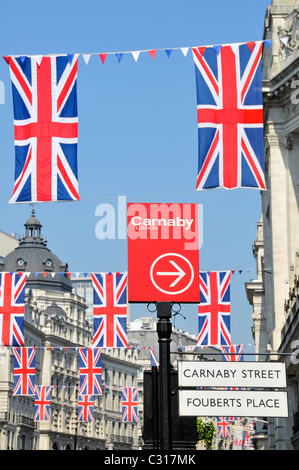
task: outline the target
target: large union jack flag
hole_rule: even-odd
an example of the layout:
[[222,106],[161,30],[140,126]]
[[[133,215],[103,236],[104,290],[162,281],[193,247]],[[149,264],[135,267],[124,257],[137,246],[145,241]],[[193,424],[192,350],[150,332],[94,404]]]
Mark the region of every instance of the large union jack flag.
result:
[[13,395],[35,395],[35,366],[36,348],[33,347],[29,348],[13,348],[14,358],[14,386]]
[[64,56],[45,56],[40,59],[34,57],[6,58],[9,63],[12,86],[14,117],[15,162],[15,180],[13,194],[9,203],[68,200],[80,200],[78,192],[77,149],[78,133],[77,90],[77,76],[78,54],[70,57]]
[[201,272],[199,277],[200,289],[200,303],[198,306],[198,334],[197,345],[227,345],[231,344],[230,325],[230,285],[231,271],[225,271],[223,272]]
[[261,62],[263,42],[243,44],[236,44],[211,47],[198,47],[192,49],[195,64],[197,96],[198,140],[198,174],[196,186],[197,190],[220,187],[230,189],[242,187],[265,189],[264,172],[263,125],[262,68]]
[[25,301],[25,288],[27,276],[27,272],[21,274],[15,273],[4,272],[0,274],[0,344],[4,346],[24,346],[24,323]]
[[78,404],[78,410],[77,421],[79,421],[88,422],[93,421],[93,415],[94,399],[93,395],[79,395]]
[[36,384],[35,389],[36,395],[35,393],[34,414],[34,421],[50,421],[50,412],[51,396],[52,386],[44,386],[46,385],[38,386]]
[[122,422],[138,422],[138,388],[136,387],[126,387],[122,388]]
[[79,365],[80,383],[79,394],[83,395],[87,394],[92,395],[102,395],[101,380],[102,371],[101,354],[101,348],[79,348]]
[[127,318],[127,273],[91,273],[93,285],[94,298],[93,311],[93,319],[94,331],[92,345],[99,347],[128,347],[127,332],[126,326]]

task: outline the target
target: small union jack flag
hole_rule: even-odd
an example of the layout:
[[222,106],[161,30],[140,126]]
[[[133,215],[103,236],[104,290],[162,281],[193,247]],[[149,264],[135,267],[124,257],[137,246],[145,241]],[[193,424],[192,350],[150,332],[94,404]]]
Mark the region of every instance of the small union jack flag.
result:
[[223,360],[230,361],[243,361],[243,354],[244,345],[240,344],[242,345],[237,345],[221,346],[221,348],[224,354],[223,355]]
[[36,384],[35,389],[36,393],[35,397],[34,410],[34,421],[49,421],[50,419],[50,405],[52,386],[37,386]]
[[79,395],[102,395],[101,380],[102,369],[101,360],[101,348],[79,348],[79,364],[80,384]]
[[93,395],[79,395],[78,404],[78,412],[77,421],[81,421],[88,422],[93,421],[93,415],[94,399]]
[[13,395],[35,395],[35,366],[36,348],[33,347],[29,348],[13,348],[14,358],[14,386]]
[[230,422],[240,421],[240,417],[236,417],[230,416],[232,417],[226,417],[226,419]]
[[[243,361],[243,354],[242,354],[244,347],[244,345],[231,345],[227,346],[221,346],[221,348],[224,354],[223,355],[223,360],[230,361]],[[231,387],[225,389],[229,390],[244,390],[244,388]]]
[[138,422],[138,388],[134,387],[126,387],[122,388],[122,422]]
[[218,425],[219,437],[225,438],[229,438],[230,436],[230,423],[226,417],[218,417]]
[[39,59],[35,57],[9,57],[5,58],[9,65],[12,84],[14,115],[15,165],[15,180],[13,194],[9,203],[24,202],[71,200],[80,200],[78,192],[77,150],[78,134],[77,89],[77,77],[78,55],[74,56],[44,56]]
[[24,346],[24,323],[25,301],[25,288],[27,276],[27,273],[17,274],[19,273],[10,273],[4,272],[0,274],[0,345],[7,346]]
[[254,431],[254,429],[252,425],[247,425],[245,428],[245,438],[244,447],[248,449],[253,447],[252,435]]
[[197,345],[228,345],[231,343],[230,326],[230,283],[231,271],[219,272],[200,273],[200,303],[198,306],[198,334]]
[[263,43],[259,42],[254,43],[225,45],[212,47],[198,47],[192,49],[195,66],[197,93],[198,143],[198,174],[196,186],[197,190],[220,187],[230,189],[242,187],[248,187],[265,190],[264,169],[263,115],[262,68],[261,62]]
[[159,367],[159,364],[155,356],[154,352],[153,347],[149,347],[150,354],[151,366],[152,367]]
[[128,348],[127,331],[126,327],[127,315],[127,273],[91,273],[93,285],[94,300],[93,309],[93,320],[94,332],[92,345],[96,347],[124,347]]

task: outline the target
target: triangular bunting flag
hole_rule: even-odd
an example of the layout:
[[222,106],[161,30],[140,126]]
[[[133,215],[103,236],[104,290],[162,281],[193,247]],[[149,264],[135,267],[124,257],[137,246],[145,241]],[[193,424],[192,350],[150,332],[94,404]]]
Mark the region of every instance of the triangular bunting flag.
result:
[[189,50],[189,47],[185,47],[181,48],[181,50],[184,56],[186,57],[187,54]]
[[116,53],[115,56],[117,57],[119,64],[123,56],[123,53]]
[[90,59],[91,55],[92,54],[83,54],[83,58],[86,64],[87,66]]
[[165,51],[168,57],[169,58],[173,51],[173,49],[166,49]]
[[255,46],[255,42],[254,41],[252,42],[248,42],[247,45],[251,52],[252,52]]
[[132,55],[135,61],[136,62],[137,62],[140,54],[140,51],[132,51]]
[[103,65],[105,61],[107,56],[107,53],[100,53],[99,56],[102,62]]
[[289,39],[289,37],[283,37],[285,38],[280,38],[280,41],[285,45],[288,43]]
[[198,52],[202,55],[203,55],[206,49],[206,47],[204,46],[202,47],[197,48]]
[[74,55],[75,54],[67,54],[68,60],[70,65],[71,65]]
[[150,50],[148,51],[150,55],[152,58],[153,60],[156,54],[157,50],[157,49],[153,50]]
[[34,56],[35,59],[38,65],[39,67],[43,58],[43,56],[41,55],[37,55],[39,56]]

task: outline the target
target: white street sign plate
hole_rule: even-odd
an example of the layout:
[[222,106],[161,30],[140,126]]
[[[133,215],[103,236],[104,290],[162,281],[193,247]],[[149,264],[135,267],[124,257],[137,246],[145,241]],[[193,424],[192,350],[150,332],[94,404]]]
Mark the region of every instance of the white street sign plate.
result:
[[282,388],[286,387],[286,381],[285,364],[279,363],[251,362],[228,362],[219,362],[209,361],[205,362],[199,361],[195,362],[191,361],[179,361],[178,366],[179,386],[184,387],[227,387],[272,388]]
[[179,390],[179,416],[216,416],[257,417],[288,417],[287,393],[283,391],[265,391],[205,390]]

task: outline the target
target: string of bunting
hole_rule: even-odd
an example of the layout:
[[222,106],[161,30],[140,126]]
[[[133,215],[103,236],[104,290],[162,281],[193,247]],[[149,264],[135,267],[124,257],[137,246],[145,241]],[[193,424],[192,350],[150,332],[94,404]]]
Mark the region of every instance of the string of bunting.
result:
[[[221,349],[221,345],[213,344],[208,345],[202,345],[196,346],[198,345],[178,346],[176,351],[179,353],[191,351],[200,351],[206,349],[212,348],[216,349],[220,351]],[[35,350],[54,351],[77,351],[83,347],[64,347],[58,346],[60,347],[42,346],[37,346],[33,347]],[[125,349],[129,349],[133,351],[138,351],[145,350],[153,347],[128,346],[130,347]],[[251,347],[255,345],[249,343],[247,344],[241,343],[243,344],[231,344],[230,346],[238,347],[241,346],[246,346]],[[18,349],[18,347],[4,345],[0,345],[0,349]],[[122,349],[120,346],[119,348],[115,347],[116,348],[101,348],[107,352]],[[93,349],[93,346],[88,347]]]
[[[20,275],[22,274],[26,274],[28,276],[35,274],[36,277],[42,274],[45,279],[48,275],[52,277],[52,279],[55,275],[59,275],[60,277],[67,276],[70,278],[73,277],[79,278],[81,274],[83,276],[81,277],[90,278],[92,273],[88,272],[61,272],[57,271],[53,272],[47,272],[41,271],[29,272],[18,271],[14,272],[10,272],[11,275],[16,273]],[[252,269],[244,268],[246,269],[241,269],[227,270],[233,274],[234,275],[237,271],[239,274],[246,272],[248,273],[252,271]],[[205,272],[208,274],[212,271],[203,271],[201,272]],[[113,274],[110,272],[108,272],[108,276],[109,275]],[[116,273],[117,275],[120,273]]]
[[[140,55],[145,53],[150,55],[150,57],[154,60],[156,56],[157,52],[164,52],[169,59],[174,51],[181,51],[186,58],[189,50],[193,48],[193,46],[188,46],[186,47],[158,48],[153,48],[142,50],[135,50],[112,52],[103,52],[81,53],[72,53],[58,54],[61,56],[66,56],[70,64],[71,64],[74,56],[82,56],[87,66],[92,56],[98,56],[103,64],[104,64],[108,56],[115,56],[120,64],[124,55],[131,55],[134,59],[135,62],[138,62]],[[8,63],[10,57],[19,58],[23,63],[27,57],[35,58],[38,64],[40,64],[43,57],[49,57],[54,56],[57,54],[31,55],[17,55],[3,56],[3,59]],[[261,41],[253,41],[236,43],[240,45],[247,44],[250,49],[254,46],[257,42],[264,43],[267,48],[271,45],[272,40],[265,40]],[[199,47],[206,49],[207,48],[213,48],[219,53],[222,47],[227,45],[222,43],[221,45],[204,45]]]

